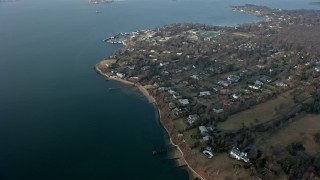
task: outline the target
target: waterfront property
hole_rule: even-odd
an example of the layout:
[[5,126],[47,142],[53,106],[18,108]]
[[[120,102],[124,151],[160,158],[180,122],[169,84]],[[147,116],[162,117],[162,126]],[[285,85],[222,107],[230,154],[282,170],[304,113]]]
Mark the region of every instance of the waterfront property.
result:
[[230,156],[238,160],[239,161],[241,160],[247,163],[250,161],[248,157],[247,158],[247,153],[242,152],[238,149],[240,148],[235,148],[235,147],[230,151],[229,155],[230,153]]

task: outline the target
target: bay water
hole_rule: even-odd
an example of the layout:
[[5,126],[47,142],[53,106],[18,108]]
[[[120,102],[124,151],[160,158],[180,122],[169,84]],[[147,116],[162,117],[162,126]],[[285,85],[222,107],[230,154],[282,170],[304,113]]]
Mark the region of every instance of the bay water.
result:
[[175,163],[165,155],[153,157],[151,153],[152,149],[165,146],[168,138],[158,121],[157,112],[135,88],[125,88],[118,91],[107,91],[111,87],[126,87],[120,83],[106,80],[94,72],[93,66],[104,57],[110,55],[122,46],[103,44],[102,39],[120,32],[128,32],[148,28],[156,28],[170,23],[185,22],[204,23],[214,25],[232,25],[245,22],[259,21],[259,18],[229,11],[227,6],[249,3],[285,8],[310,8],[306,1],[287,1],[203,0],[130,0],[107,4],[90,4],[85,0],[21,0],[14,2],[0,2],[0,180],[21,180],[28,179],[37,180],[52,179],[56,180],[71,179],[106,179],[110,180],[135,179],[182,179],[188,179],[187,171],[175,167]]

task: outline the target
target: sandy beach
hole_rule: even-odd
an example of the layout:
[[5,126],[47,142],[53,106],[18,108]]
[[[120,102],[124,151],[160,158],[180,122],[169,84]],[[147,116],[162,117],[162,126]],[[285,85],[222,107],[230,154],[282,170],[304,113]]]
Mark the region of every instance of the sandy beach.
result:
[[185,157],[185,154],[178,144],[173,142],[172,138],[170,135],[168,128],[164,122],[161,115],[161,111],[155,98],[149,94],[148,90],[143,86],[140,84],[131,82],[123,79],[112,77],[108,75],[105,73],[103,73],[99,67],[100,64],[99,63],[95,65],[95,69],[99,74],[103,76],[109,80],[114,80],[122,83],[127,85],[131,85],[137,87],[138,90],[146,97],[149,102],[150,103],[154,104],[158,110],[159,118],[161,124],[164,128],[169,136],[170,143],[176,147],[177,149],[174,154],[173,158],[179,157],[179,159],[177,161],[178,165],[186,165],[191,173],[192,178],[198,178],[204,180],[206,179],[203,177],[192,168],[188,162]]

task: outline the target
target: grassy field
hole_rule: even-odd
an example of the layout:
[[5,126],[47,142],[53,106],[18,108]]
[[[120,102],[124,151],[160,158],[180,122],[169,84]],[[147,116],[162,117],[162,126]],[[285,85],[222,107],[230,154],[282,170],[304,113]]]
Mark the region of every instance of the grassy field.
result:
[[257,105],[250,109],[241,112],[231,116],[225,121],[219,124],[218,123],[218,127],[223,129],[230,130],[238,130],[242,128],[243,124],[248,127],[262,123],[263,123],[278,117],[284,115],[294,107],[295,105],[293,98],[290,94],[290,92],[287,92],[279,96],[275,99],[272,99],[264,103]]
[[296,120],[287,126],[273,134],[267,139],[264,141],[259,143],[258,145],[263,151],[268,152],[272,147],[281,150],[285,149],[287,145],[293,142],[302,142],[302,143],[306,149],[306,152],[311,154],[312,155],[319,153],[320,145],[314,141],[314,134],[320,132],[320,115],[308,115],[306,116]]
[[173,123],[175,127],[178,131],[180,131],[184,130],[186,126],[184,122],[184,118],[181,118],[173,120]]
[[188,130],[183,133],[183,135],[184,139],[189,146],[194,144],[197,140],[196,138],[192,138],[191,135],[197,135],[198,133],[198,132],[197,128],[193,128],[193,129]]
[[255,36],[247,33],[240,32],[236,32],[232,34],[234,34],[234,35],[248,38]]

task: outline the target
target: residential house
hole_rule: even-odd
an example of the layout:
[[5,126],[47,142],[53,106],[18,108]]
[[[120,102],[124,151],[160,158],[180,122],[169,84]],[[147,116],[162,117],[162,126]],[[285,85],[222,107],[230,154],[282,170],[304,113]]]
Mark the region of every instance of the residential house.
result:
[[170,64],[170,62],[162,62],[159,64],[161,67],[166,66]]
[[228,87],[233,83],[230,81],[219,81],[217,84],[221,86]]
[[198,75],[194,75],[190,76],[192,79],[199,80],[200,79]]
[[212,109],[215,113],[219,114],[224,112],[224,109],[218,108],[214,108]]
[[212,94],[208,91],[202,91],[204,92],[200,92],[199,95],[200,96],[210,96]]
[[177,94],[174,90],[169,89],[168,91],[170,95],[171,94],[172,95]]
[[117,77],[121,78],[121,79],[125,77],[125,74],[121,73],[116,73]]
[[195,114],[191,115],[190,114],[186,120],[187,125],[192,125],[197,121],[200,119],[199,115]]
[[263,82],[266,83],[270,83],[272,81],[270,77],[266,76],[263,76],[259,79]]
[[240,79],[240,77],[236,75],[229,75],[227,78],[228,81],[234,82],[238,82]]
[[237,100],[238,99],[241,97],[241,93],[235,93],[232,95],[233,99]]
[[248,85],[248,87],[252,89],[257,90],[261,89],[261,88],[264,83],[258,80],[256,80],[253,85]]
[[189,104],[189,100],[187,99],[180,99],[178,100],[181,105],[185,106]]
[[170,110],[176,108],[175,104],[172,102],[171,101],[168,105]]
[[209,141],[213,138],[212,137],[207,135],[208,136],[205,136],[201,139],[204,141]]
[[151,66],[144,66],[140,69],[144,71],[145,71],[151,68],[149,67]]
[[238,160],[239,161],[241,160],[247,163],[250,161],[248,157],[247,158],[247,153],[242,152],[238,149],[240,148],[235,148],[235,147],[230,151],[229,155],[230,153],[230,156]]
[[175,108],[171,111],[175,114],[173,115],[180,116],[181,112],[181,109],[177,108]]
[[204,126],[199,126],[198,128],[199,130],[201,135],[207,135],[208,131],[206,127]]

